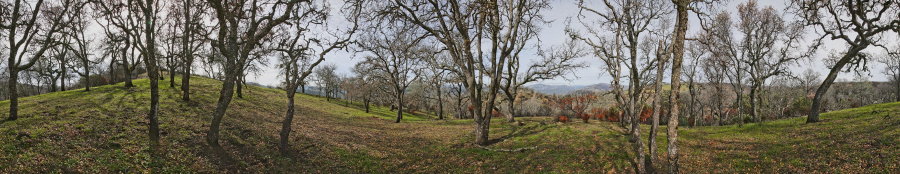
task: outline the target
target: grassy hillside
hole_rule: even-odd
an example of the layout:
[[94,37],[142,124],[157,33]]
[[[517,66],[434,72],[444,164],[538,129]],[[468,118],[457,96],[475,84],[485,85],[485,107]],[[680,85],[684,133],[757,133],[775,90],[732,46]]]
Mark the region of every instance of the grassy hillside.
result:
[[[73,172],[87,173],[108,172],[195,172],[206,173],[225,170],[234,172],[375,173],[402,172],[445,173],[522,172],[528,173],[553,172],[565,173],[576,172],[630,171],[628,145],[623,130],[613,123],[600,122],[556,124],[545,118],[523,118],[524,125],[512,125],[494,119],[490,137],[496,142],[487,148],[472,146],[471,120],[434,120],[432,115],[406,115],[403,124],[392,123],[394,114],[386,108],[375,107],[372,113],[366,113],[358,106],[300,94],[292,139],[293,154],[281,157],[277,151],[277,139],[286,101],[282,90],[253,87],[246,89],[243,99],[235,99],[223,122],[222,143],[227,155],[211,155],[204,141],[220,83],[212,79],[198,78],[192,80],[193,102],[180,102],[179,90],[168,88],[168,81],[161,81],[161,122],[163,158],[154,160],[148,155],[145,114],[149,101],[148,80],[135,80],[136,89],[124,89],[121,84],[97,87],[90,92],[78,90],[45,94],[21,99],[21,119],[0,123],[0,173]],[[779,172],[832,171],[897,172],[899,163],[900,103],[889,103],[823,114],[824,123],[804,124],[800,118],[737,126],[682,128],[680,146],[684,172],[731,172],[750,171]],[[8,111],[8,101],[0,101],[0,112],[4,117]],[[665,151],[665,133],[659,133],[660,151]]]

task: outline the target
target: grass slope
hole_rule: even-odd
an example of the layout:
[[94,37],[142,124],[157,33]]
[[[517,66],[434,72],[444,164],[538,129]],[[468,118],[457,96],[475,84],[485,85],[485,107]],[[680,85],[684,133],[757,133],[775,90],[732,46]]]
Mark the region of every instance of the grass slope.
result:
[[[491,139],[495,142],[488,150],[472,145],[471,120],[435,120],[433,115],[404,115],[404,123],[392,124],[395,114],[384,107],[373,107],[372,113],[365,113],[357,103],[348,104],[306,95],[298,95],[297,111],[292,138],[293,154],[284,157],[277,153],[277,140],[286,101],[283,90],[254,87],[245,88],[245,98],[234,100],[223,122],[222,144],[227,153],[223,156],[213,155],[206,147],[204,138],[220,85],[218,81],[197,77],[192,84],[194,102],[181,102],[178,90],[167,87],[168,81],[162,82],[160,120],[162,132],[162,158],[155,160],[148,154],[145,115],[149,101],[148,80],[135,80],[136,88],[126,89],[120,84],[96,87],[88,93],[78,89],[23,98],[20,105],[20,120],[0,122],[0,173],[78,172],[82,173],[141,172],[189,172],[208,173],[225,170],[234,172],[303,173],[473,173],[496,172],[545,173],[630,172],[627,138],[616,124],[603,122],[555,124],[544,118],[522,118],[526,123],[522,126],[506,124],[499,119],[492,121]],[[690,173],[755,171],[760,172],[826,172],[845,171],[894,173],[898,172],[898,139],[900,132],[900,103],[874,105],[823,114],[824,123],[804,124],[802,117],[740,126],[681,128],[679,144],[684,172]],[[0,115],[7,115],[9,101],[0,101]],[[661,133],[659,139],[660,151],[665,152],[665,134]],[[525,148],[522,152],[505,152],[501,150]]]

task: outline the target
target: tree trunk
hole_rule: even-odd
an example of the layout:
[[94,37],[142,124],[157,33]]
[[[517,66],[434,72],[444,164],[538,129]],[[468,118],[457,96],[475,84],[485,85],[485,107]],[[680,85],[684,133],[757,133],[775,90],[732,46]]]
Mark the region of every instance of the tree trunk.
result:
[[170,79],[170,83],[169,87],[174,89],[175,87],[176,82],[175,81],[175,71],[173,70],[175,68],[170,69],[168,69],[170,70],[166,72],[169,74]]
[[896,101],[896,102],[900,102],[900,74],[898,74],[894,76],[895,89]]
[[192,27],[191,22],[191,12],[190,12],[192,4],[192,0],[184,0],[183,3],[184,30],[184,35],[182,38],[182,46],[184,62],[182,64],[182,78],[181,82],[182,98],[183,101],[190,101],[190,87],[189,83],[191,74],[191,70],[193,59],[193,52],[191,44]]
[[666,57],[669,53],[663,53],[659,54],[659,52],[662,52],[662,42],[660,42],[657,57],[657,68],[655,76],[654,90],[655,92],[652,104],[653,111],[652,116],[652,122],[649,134],[648,140],[649,158],[645,159],[646,161],[645,166],[648,173],[655,173],[654,161],[658,161],[657,154],[657,150],[656,139],[658,131],[659,123],[659,119],[661,110],[662,90],[663,75],[665,70],[665,66],[668,62]]
[[129,64],[127,56],[128,56],[127,52],[128,48],[126,46],[126,49],[123,49],[123,55],[122,61],[124,76],[125,86],[126,88],[130,88],[134,87],[133,83],[132,82],[132,74],[133,69],[131,69]]
[[851,47],[845,55],[838,61],[834,65],[825,79],[816,91],[811,108],[810,113],[806,122],[811,123],[819,122],[819,112],[821,109],[821,101],[828,90],[836,78],[837,74],[841,71],[846,64],[849,63],[852,58],[856,57],[861,50],[869,45],[868,43],[864,43],[856,47]]
[[395,123],[399,123],[400,122],[402,118],[403,106],[402,93],[397,95],[398,107],[396,119]]
[[644,159],[644,152],[642,148],[643,146],[642,142],[640,139],[639,116],[638,114],[628,113],[631,117],[630,121],[631,126],[630,131],[631,133],[630,140],[633,144],[633,148],[634,156],[632,160],[634,163],[635,173],[646,173],[645,165],[643,165]]
[[56,92],[57,90],[57,81],[58,79],[54,77],[51,81],[50,84],[50,92]]
[[[289,139],[291,131],[292,122],[294,115],[294,100],[295,92],[288,91],[288,102],[287,109],[284,121],[282,123],[282,129],[280,133],[280,143],[279,148],[282,154],[285,155],[289,152]],[[295,87],[288,89],[297,89]]]
[[113,57],[110,63],[108,68],[109,70],[108,72],[110,77],[109,80],[108,84],[112,84],[116,82],[117,81],[114,70],[115,65],[115,57]]
[[90,85],[91,87],[90,80],[90,68],[89,63],[87,60],[83,60],[82,62],[84,66],[85,70],[85,77],[84,75],[85,81],[85,91],[90,91]]
[[682,65],[684,53],[684,45],[685,35],[689,18],[688,17],[688,7],[691,2],[690,0],[681,0],[676,2],[677,23],[675,29],[675,34],[672,48],[674,53],[673,58],[671,81],[671,93],[669,97],[670,105],[670,113],[667,128],[668,150],[667,154],[669,163],[669,173],[675,174],[679,173],[677,140],[678,134],[677,130],[678,128],[680,110],[678,102],[681,82]]
[[365,112],[368,113],[370,112],[370,106],[369,108],[370,104],[369,106],[370,102],[369,99],[364,99],[364,102]]
[[61,73],[60,78],[61,78],[60,83],[60,91],[66,91],[66,85],[67,69],[65,65],[64,66],[62,62],[60,64]]
[[[488,141],[489,129],[490,119],[481,119],[481,121],[476,120],[475,125],[475,135],[476,137],[475,144],[480,145],[487,145],[489,140]],[[479,114],[477,111],[476,114]],[[478,117],[477,115],[475,116]]]
[[691,78],[688,83],[690,96],[689,112],[690,116],[689,121],[690,119],[690,127],[695,127],[697,123],[697,119],[698,117],[696,111],[696,94],[694,80],[695,79]]
[[438,119],[442,120],[444,119],[443,104],[441,89],[439,88],[437,89],[438,95],[438,114],[439,118]]
[[508,103],[509,111],[509,115],[507,117],[507,121],[510,122],[515,122],[515,118],[514,117],[516,113],[515,111],[514,100],[515,100],[514,97],[511,97],[509,100],[509,105]]
[[244,79],[242,71],[241,74],[237,77],[236,86],[237,97],[239,98],[243,98],[243,77]]
[[[153,34],[154,30],[154,19],[150,18],[144,18],[146,27],[145,34],[148,49],[145,55],[145,61],[148,71],[148,77],[150,81],[151,97],[150,111],[147,116],[149,121],[149,135],[151,148],[154,152],[159,147],[159,129],[158,116],[159,102],[158,75],[158,68],[156,65],[156,60],[155,39]],[[146,3],[147,8],[143,10],[145,16],[152,16],[151,12],[153,11],[153,0],[147,0]]]
[[9,73],[9,78],[7,81],[8,89],[10,104],[9,114],[7,120],[16,120],[18,117],[17,113],[18,109],[18,98],[17,87],[18,73],[18,69],[17,71],[11,62],[8,66]]
[[[155,79],[159,75],[154,72],[156,71],[151,71],[151,73],[148,73],[148,78],[150,79],[151,97],[150,111],[147,117],[149,121],[149,135],[151,142],[151,148],[156,149],[159,144],[159,125],[158,121],[159,99],[159,92],[158,85],[159,81]],[[155,68],[154,66],[150,68]]]
[[[182,100],[185,101],[190,101],[190,84],[191,70],[190,65],[186,65],[183,69],[182,77],[181,81],[182,85],[181,84],[182,94]],[[188,64],[190,63],[185,62]]]
[[761,120],[760,116],[758,112],[758,106],[759,108],[758,102],[760,102],[759,95],[759,91],[758,93],[759,88],[758,84],[753,84],[755,85],[751,86],[750,93],[751,110],[751,114],[754,120],[754,122],[760,122]]
[[218,148],[222,147],[218,144],[219,136],[219,129],[221,122],[230,103],[234,94],[234,88],[236,79],[235,75],[234,70],[230,70],[232,66],[227,66],[226,71],[225,79],[223,82],[222,87],[220,91],[220,96],[217,102],[216,108],[213,115],[209,131],[207,133],[207,143],[211,146]]

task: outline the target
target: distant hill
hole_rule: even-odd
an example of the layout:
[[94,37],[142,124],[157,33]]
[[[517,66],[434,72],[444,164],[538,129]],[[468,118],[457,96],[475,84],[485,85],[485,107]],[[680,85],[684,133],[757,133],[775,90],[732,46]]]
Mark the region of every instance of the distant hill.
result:
[[611,89],[610,84],[604,83],[597,83],[599,84],[585,85],[556,85],[538,84],[526,86],[526,87],[535,91],[539,93],[550,95],[563,95],[572,93],[578,91],[590,91],[594,92],[601,91],[606,91]]

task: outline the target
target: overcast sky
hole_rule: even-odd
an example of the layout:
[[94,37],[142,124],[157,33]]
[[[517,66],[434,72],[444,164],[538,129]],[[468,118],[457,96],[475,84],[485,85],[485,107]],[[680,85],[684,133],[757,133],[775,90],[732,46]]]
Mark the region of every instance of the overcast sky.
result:
[[[564,31],[567,18],[573,18],[578,14],[577,1],[571,0],[558,0],[552,2],[552,8],[544,13],[549,19],[554,21],[543,29],[539,35],[541,43],[544,47],[563,44],[567,37]],[[600,83],[609,83],[612,79],[607,75],[601,73],[601,62],[595,57],[589,56],[578,60],[590,66],[580,69],[564,78],[560,78],[538,82],[534,84],[579,85],[586,85]],[[819,72],[823,78],[828,71],[821,58],[827,56],[828,50],[839,50],[845,46],[837,42],[827,42],[824,51],[820,51],[813,60],[803,60],[790,68],[795,73],[799,73],[809,68]],[[337,52],[327,56],[325,64],[333,64],[337,66],[339,74],[350,75],[352,67],[362,59],[360,54],[355,58],[353,54],[346,52]],[[257,75],[251,75],[247,80],[266,85],[277,85],[281,80],[278,76],[278,69],[271,67]],[[878,81],[885,81],[886,77],[882,74],[883,65],[874,61],[869,62],[871,80]],[[771,6],[783,13],[788,2],[779,0],[759,0],[760,6]],[[692,13],[687,34],[689,38],[695,35],[700,29],[696,16]],[[719,11],[728,11],[734,15],[737,5],[747,1],[743,0],[733,0],[728,2],[727,7],[719,7]],[[852,79],[855,74],[842,72],[837,79]],[[534,54],[524,54],[522,59],[533,60],[540,59]],[[883,40],[892,41],[897,40],[896,34],[891,34]],[[812,30],[807,31],[811,36],[815,34]],[[896,41],[888,45],[898,45]],[[664,4],[669,1],[659,1]],[[579,23],[572,26],[580,26]],[[867,49],[871,51],[878,49]],[[794,21],[792,18],[787,20]]]

